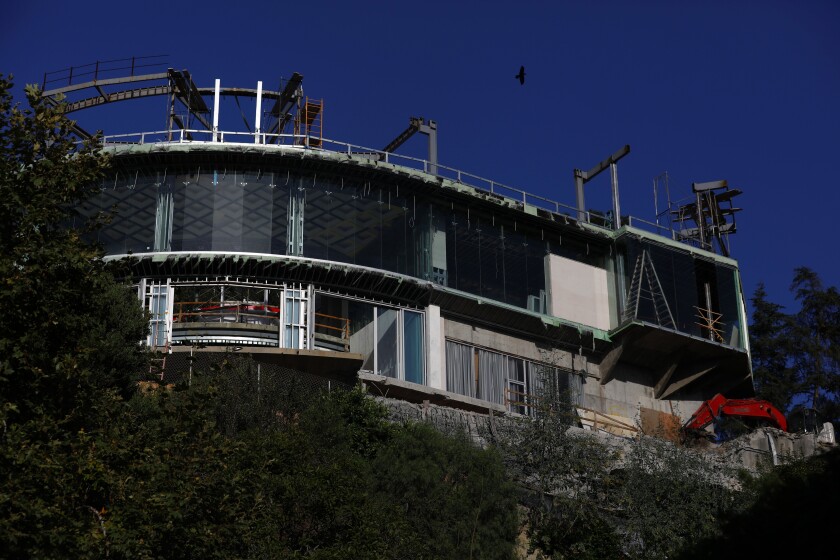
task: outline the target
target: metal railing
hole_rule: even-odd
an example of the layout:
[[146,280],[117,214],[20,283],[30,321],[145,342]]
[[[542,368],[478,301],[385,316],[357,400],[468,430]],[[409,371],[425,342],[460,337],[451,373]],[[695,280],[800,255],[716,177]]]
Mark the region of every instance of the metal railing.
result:
[[278,306],[250,303],[222,303],[218,301],[194,301],[190,302],[175,302],[176,309],[173,315],[173,323],[192,323],[196,322],[209,323],[241,323],[267,325],[278,325],[279,314],[280,310]]
[[334,316],[318,312],[315,312],[315,322],[313,326],[313,332],[315,339],[330,343],[340,345],[346,353],[350,348],[350,318]]
[[166,70],[166,55],[154,55],[148,56],[100,61],[82,65],[73,66],[59,70],[44,73],[42,84],[42,90],[46,89],[47,85],[54,86],[70,86],[76,83],[99,80],[101,78],[107,78],[124,77],[125,71],[129,71],[129,77],[133,77],[137,72],[148,72],[148,68],[155,68],[162,72]]
[[396,165],[430,174],[433,167],[437,169],[436,175],[492,195],[519,203],[538,207],[557,214],[565,215],[568,219],[575,220],[578,212],[575,207],[470,173],[426,160],[379,150],[335,140],[324,138],[320,147],[310,147],[308,135],[290,134],[279,134],[221,131],[213,131],[197,129],[180,129],[168,131],[156,131],[109,135],[102,137],[103,146],[138,145],[164,143],[193,144],[214,143],[272,146],[327,152],[342,153],[352,156],[357,156],[388,164]]

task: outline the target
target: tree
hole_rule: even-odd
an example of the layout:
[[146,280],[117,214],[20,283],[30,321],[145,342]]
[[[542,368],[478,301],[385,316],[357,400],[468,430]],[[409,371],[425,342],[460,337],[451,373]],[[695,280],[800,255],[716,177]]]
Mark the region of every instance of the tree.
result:
[[795,269],[791,288],[801,308],[794,318],[793,332],[796,343],[792,350],[793,363],[800,382],[801,392],[807,392],[813,408],[821,409],[837,407],[840,394],[840,294],[835,287],[824,288],[817,274],[809,268],[802,267]]
[[117,283],[98,249],[83,242],[80,231],[66,227],[77,205],[95,192],[97,182],[110,162],[99,149],[95,139],[77,146],[70,137],[71,122],[65,117],[61,106],[52,107],[35,86],[26,86],[26,96],[31,108],[23,111],[11,101],[11,81],[0,76],[0,212],[0,279],[0,394],[8,417],[24,420],[34,414],[45,413],[82,423],[94,388],[115,388],[125,394],[130,393],[147,358],[138,343],[144,337],[147,326],[134,293]]
[[99,250],[84,243],[80,232],[66,227],[76,205],[95,192],[97,182],[108,164],[108,158],[99,151],[95,139],[78,146],[69,138],[71,122],[63,116],[62,106],[53,107],[33,85],[25,88],[30,109],[22,110],[12,102],[12,81],[0,75],[0,303],[0,485],[0,548],[11,557],[101,557],[101,543],[107,531],[102,513],[108,506],[109,469],[99,452],[112,444],[103,430],[117,415],[123,397],[131,394],[148,361],[139,343],[148,327],[135,293],[115,281]]
[[571,427],[576,423],[576,413],[567,394],[559,390],[556,376],[548,369],[542,376],[541,389],[535,401],[537,412],[534,418],[524,418],[501,430],[501,447],[511,477],[526,489],[526,527],[531,551],[535,551],[547,558],[572,558],[591,559],[623,557],[621,535],[617,532],[611,498],[616,480],[611,471],[618,456],[617,450],[608,447],[593,434],[582,433]]
[[757,394],[769,400],[781,409],[790,412],[793,404],[799,407],[806,405],[816,409],[827,419],[840,421],[840,292],[834,287],[825,288],[817,273],[805,267],[795,269],[791,289],[801,308],[793,314],[784,314],[782,306],[768,301],[763,284],[759,285],[752,299],[754,309],[750,331],[754,376]]
[[793,323],[791,317],[783,312],[783,306],[769,301],[763,283],[760,282],[751,300],[753,308],[752,321],[749,330],[754,380],[757,396],[772,403],[781,410],[789,410],[793,398],[799,390],[796,373],[790,362]]
[[554,378],[549,374],[545,378],[537,403],[538,412],[535,418],[524,419],[502,436],[503,446],[511,476],[528,491],[527,530],[531,548],[547,558],[559,559],[570,558],[598,559],[602,558],[649,559],[668,558],[681,548],[717,533],[717,515],[732,508],[734,494],[728,485],[733,475],[701,455],[656,438],[644,436],[632,439],[602,438],[576,427],[575,408],[565,394],[557,391]]
[[515,488],[507,478],[501,459],[495,451],[477,448],[463,436],[459,437],[446,436],[426,424],[402,426],[375,457],[372,466],[375,473],[377,493],[384,501],[396,504],[416,538],[415,552],[420,558],[450,559],[511,559],[519,525]]
[[676,557],[682,560],[707,559],[775,558],[780,556],[780,539],[790,539],[796,548],[811,558],[829,558],[837,554],[834,539],[825,537],[840,520],[836,506],[840,493],[840,448],[828,452],[774,468],[760,477],[746,479],[744,490],[737,495],[738,504],[720,517],[720,531],[698,543],[683,549]]
[[735,506],[736,493],[730,488],[735,474],[725,467],[717,465],[704,454],[678,447],[671,442],[643,436],[631,443],[623,465],[621,484],[617,485],[617,502],[622,508],[620,527],[626,536],[625,550],[630,557],[648,560],[671,558],[681,549],[717,534],[719,530],[718,518]]

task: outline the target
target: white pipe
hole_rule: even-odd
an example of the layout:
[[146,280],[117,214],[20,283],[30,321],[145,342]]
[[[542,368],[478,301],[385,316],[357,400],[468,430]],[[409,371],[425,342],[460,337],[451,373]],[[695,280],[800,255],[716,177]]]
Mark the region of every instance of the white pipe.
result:
[[218,141],[219,108],[220,92],[220,79],[216,79],[215,82],[214,108],[213,113],[213,143]]
[[261,112],[262,94],[262,81],[258,81],[257,88],[256,108],[255,125],[255,143],[260,143]]

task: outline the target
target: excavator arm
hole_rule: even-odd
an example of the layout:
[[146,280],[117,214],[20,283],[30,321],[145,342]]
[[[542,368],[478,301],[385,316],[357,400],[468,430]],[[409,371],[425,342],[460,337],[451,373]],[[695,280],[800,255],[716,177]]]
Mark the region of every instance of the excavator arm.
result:
[[712,398],[702,403],[698,409],[684,425],[684,431],[698,431],[723,417],[750,418],[760,419],[782,430],[787,432],[787,423],[784,415],[769,402],[761,399],[726,399],[722,394],[717,394]]
[[755,399],[747,399],[737,400],[734,399],[726,401],[719,411],[719,416],[750,417],[764,419],[783,431],[787,431],[787,423],[785,418],[780,411],[767,401]]

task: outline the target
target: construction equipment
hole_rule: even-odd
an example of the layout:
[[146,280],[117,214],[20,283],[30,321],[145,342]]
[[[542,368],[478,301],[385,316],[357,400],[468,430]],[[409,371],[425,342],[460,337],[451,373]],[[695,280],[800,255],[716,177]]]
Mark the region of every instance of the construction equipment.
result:
[[787,432],[787,422],[784,415],[768,401],[754,398],[740,399],[729,399],[718,393],[712,398],[702,403],[695,413],[683,426],[683,433],[699,433],[713,423],[718,439],[726,439],[727,431],[723,425],[728,420],[737,420],[744,424],[754,426],[772,426]]

